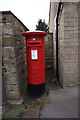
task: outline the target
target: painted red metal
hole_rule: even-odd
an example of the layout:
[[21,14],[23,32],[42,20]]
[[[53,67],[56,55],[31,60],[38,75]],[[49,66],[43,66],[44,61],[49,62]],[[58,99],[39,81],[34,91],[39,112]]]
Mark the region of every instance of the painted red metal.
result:
[[36,85],[40,84],[45,83],[45,59],[44,44],[44,36],[48,35],[47,34],[46,32],[38,32],[34,31],[36,32],[27,32],[23,33],[23,36],[27,37],[26,38],[26,47],[27,61],[27,65],[28,79],[28,83],[31,84]]

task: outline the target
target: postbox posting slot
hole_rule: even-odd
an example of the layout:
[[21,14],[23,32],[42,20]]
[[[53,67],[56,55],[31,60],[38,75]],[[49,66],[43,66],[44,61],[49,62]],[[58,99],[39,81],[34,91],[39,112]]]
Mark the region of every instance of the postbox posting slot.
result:
[[41,46],[41,42],[39,41],[34,41],[36,42],[29,41],[28,43],[27,41],[27,46]]

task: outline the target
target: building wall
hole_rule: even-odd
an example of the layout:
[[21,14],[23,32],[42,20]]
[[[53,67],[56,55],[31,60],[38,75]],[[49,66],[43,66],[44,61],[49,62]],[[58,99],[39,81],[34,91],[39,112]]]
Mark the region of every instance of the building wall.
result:
[[64,50],[63,59],[64,63],[63,70],[63,86],[73,86],[78,84],[78,3],[74,2],[75,3],[64,3]]
[[23,96],[26,94],[27,79],[27,71],[26,56],[26,48],[25,50],[26,45],[26,41],[24,37],[23,38],[22,33],[26,31],[26,30],[22,25],[17,19],[15,19],[14,15],[13,17],[12,21],[13,19],[12,23],[13,33],[15,44],[14,48],[15,47],[16,64],[16,67],[18,80],[19,82],[18,81],[20,92]]
[[61,9],[61,11],[60,12],[58,24],[59,24],[58,29],[58,73],[61,84],[63,85],[64,79],[63,81],[63,76],[64,68],[63,70],[64,64],[64,58],[63,60],[64,56],[64,40],[65,42],[64,35],[64,8],[62,4]]
[[[55,22],[55,20],[58,7],[58,4],[60,3],[56,2],[50,2],[50,6],[49,17],[49,33],[53,33],[55,26],[54,20]],[[54,28],[53,26],[54,24]]]
[[56,16],[58,8],[58,4],[60,3],[57,2],[51,2],[50,5],[49,20],[49,33],[53,33],[53,67],[54,73],[56,76]]
[[[59,78],[61,82],[63,87],[66,86],[74,86],[78,84],[78,59],[79,61],[78,56],[79,51],[78,47],[79,43],[78,38],[78,30],[79,32],[78,27],[78,4],[80,3],[74,2],[75,3],[71,2],[64,2],[61,8],[59,18],[59,25],[58,27],[59,31],[58,36],[59,44],[58,49],[59,47],[58,51],[59,61],[58,59],[59,67]],[[53,56],[54,60],[53,61],[55,70],[54,68],[55,72],[56,70],[56,60],[55,62],[56,58],[56,45],[55,36],[56,32],[54,28],[53,31]],[[54,25],[55,27],[56,18],[56,14],[53,19],[53,23],[52,25],[55,29]],[[53,2],[52,4],[54,4]]]
[[[2,52],[1,54],[2,46],[2,39],[1,35],[2,31],[2,27],[0,23],[0,106],[2,106]],[[0,13],[0,19],[2,17],[2,13]],[[0,111],[1,111],[1,116],[2,114],[2,108]],[[4,98],[4,104],[6,100]],[[1,19],[0,21],[1,23]]]
[[80,3],[79,1],[78,8],[78,30],[79,28],[78,35],[78,82],[80,85]]
[[[3,14],[2,15],[2,23],[1,22],[0,24],[2,24],[2,60],[3,64],[2,63],[3,67],[2,65],[3,71],[3,78],[5,83],[7,99],[8,101],[11,100],[20,100],[20,97],[24,94],[21,92],[23,92],[26,90],[22,88],[25,88],[26,84],[27,83],[25,83],[27,79],[26,69],[25,54],[24,56],[25,52],[24,46],[25,40],[25,38],[23,38],[22,33],[27,30],[26,29],[13,15],[14,14],[9,13],[5,13]],[[6,18],[6,23],[4,23],[4,18]]]

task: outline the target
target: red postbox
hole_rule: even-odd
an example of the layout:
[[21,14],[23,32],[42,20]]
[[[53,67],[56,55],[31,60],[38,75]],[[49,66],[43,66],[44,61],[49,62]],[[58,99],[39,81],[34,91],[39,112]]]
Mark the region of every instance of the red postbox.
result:
[[45,86],[45,59],[44,44],[44,38],[47,34],[46,32],[36,31],[34,32],[24,32],[23,35],[24,36],[26,37],[26,46],[27,60],[27,64],[28,80],[28,84],[29,92],[33,92],[33,90],[35,95],[37,91],[38,94],[42,92],[40,91],[43,91],[43,87]]

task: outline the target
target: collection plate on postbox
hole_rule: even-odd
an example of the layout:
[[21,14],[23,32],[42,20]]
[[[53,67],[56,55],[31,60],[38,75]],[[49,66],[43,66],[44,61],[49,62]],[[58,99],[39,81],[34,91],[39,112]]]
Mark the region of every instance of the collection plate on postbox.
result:
[[37,60],[38,58],[38,50],[31,50],[31,59],[33,60]]

